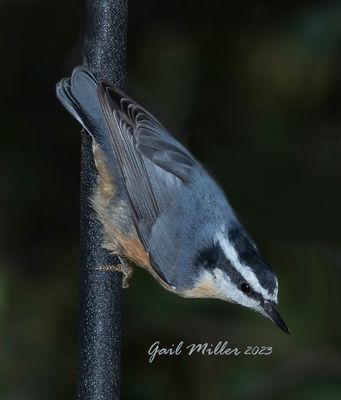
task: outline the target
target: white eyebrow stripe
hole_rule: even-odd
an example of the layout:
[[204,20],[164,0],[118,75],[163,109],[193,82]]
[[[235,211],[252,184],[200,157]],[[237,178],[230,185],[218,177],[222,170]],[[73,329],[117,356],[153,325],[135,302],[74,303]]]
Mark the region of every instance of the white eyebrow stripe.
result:
[[216,234],[215,238],[219,243],[227,258],[230,260],[232,265],[252,287],[256,292],[260,293],[263,297],[265,299],[277,302],[277,286],[272,295],[270,295],[260,284],[255,274],[252,269],[248,266],[240,262],[238,255],[235,249],[231,244],[227,237],[221,232]]

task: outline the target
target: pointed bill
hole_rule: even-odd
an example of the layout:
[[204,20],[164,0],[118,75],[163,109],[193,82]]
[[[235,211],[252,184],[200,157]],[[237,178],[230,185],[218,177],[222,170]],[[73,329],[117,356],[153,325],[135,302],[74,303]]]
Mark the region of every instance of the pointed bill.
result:
[[276,308],[275,304],[269,301],[265,301],[263,307],[263,308],[265,315],[269,317],[279,328],[285,332],[285,333],[290,334],[290,331],[280,315]]

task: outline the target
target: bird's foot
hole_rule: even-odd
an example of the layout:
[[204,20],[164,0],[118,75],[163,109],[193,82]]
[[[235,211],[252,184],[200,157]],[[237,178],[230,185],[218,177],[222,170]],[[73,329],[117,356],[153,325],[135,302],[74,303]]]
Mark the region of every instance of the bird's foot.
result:
[[115,264],[106,265],[100,266],[96,269],[103,271],[117,271],[122,273],[123,274],[122,285],[123,288],[128,288],[129,286],[129,281],[131,277],[133,272],[133,267],[129,264],[130,263],[121,256],[117,254],[113,255],[119,260],[119,262]]

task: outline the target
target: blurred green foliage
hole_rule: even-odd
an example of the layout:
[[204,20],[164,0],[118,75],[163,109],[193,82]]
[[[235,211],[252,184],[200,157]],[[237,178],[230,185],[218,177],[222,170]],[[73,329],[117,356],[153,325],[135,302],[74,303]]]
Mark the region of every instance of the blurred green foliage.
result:
[[[136,271],[130,289],[124,292],[123,329],[123,399],[321,399],[332,400],[341,398],[341,315],[340,311],[341,259],[340,241],[341,167],[340,103],[341,95],[341,3],[329,1],[258,1],[232,4],[222,1],[166,0],[162,2],[130,0],[129,24],[128,92],[163,120],[176,136],[182,139],[220,182],[243,221],[277,272],[280,283],[280,309],[293,334],[287,337],[267,320],[239,307],[217,301],[180,299],[167,293],[142,271]],[[77,1],[4,1],[0,3],[1,88],[0,229],[0,398],[6,400],[75,398],[77,356],[79,160],[79,127],[55,100],[53,85],[81,61],[83,18],[81,3]],[[274,347],[272,356],[207,357],[199,356],[164,357],[148,363],[147,349],[156,339],[166,346],[183,340],[187,343],[229,341],[231,346],[264,345]]]

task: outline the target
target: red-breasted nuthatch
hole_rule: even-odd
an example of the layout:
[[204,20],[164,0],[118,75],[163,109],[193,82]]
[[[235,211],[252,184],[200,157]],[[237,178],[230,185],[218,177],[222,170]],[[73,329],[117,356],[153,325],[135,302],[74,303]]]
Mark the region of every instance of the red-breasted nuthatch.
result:
[[[278,298],[278,282],[274,273],[240,223],[220,188],[188,150],[165,129],[155,117],[107,81],[99,80],[85,67],[76,67],[71,78],[65,78],[57,84],[57,96],[66,109],[77,119],[93,138],[93,151],[96,165],[99,175],[97,187],[91,201],[103,228],[104,241],[103,246],[111,252],[122,256],[147,270],[165,289],[184,297],[205,298],[216,298],[239,304],[257,311],[272,320],[285,332],[290,333],[276,309]],[[131,273],[123,269],[127,276]]]

